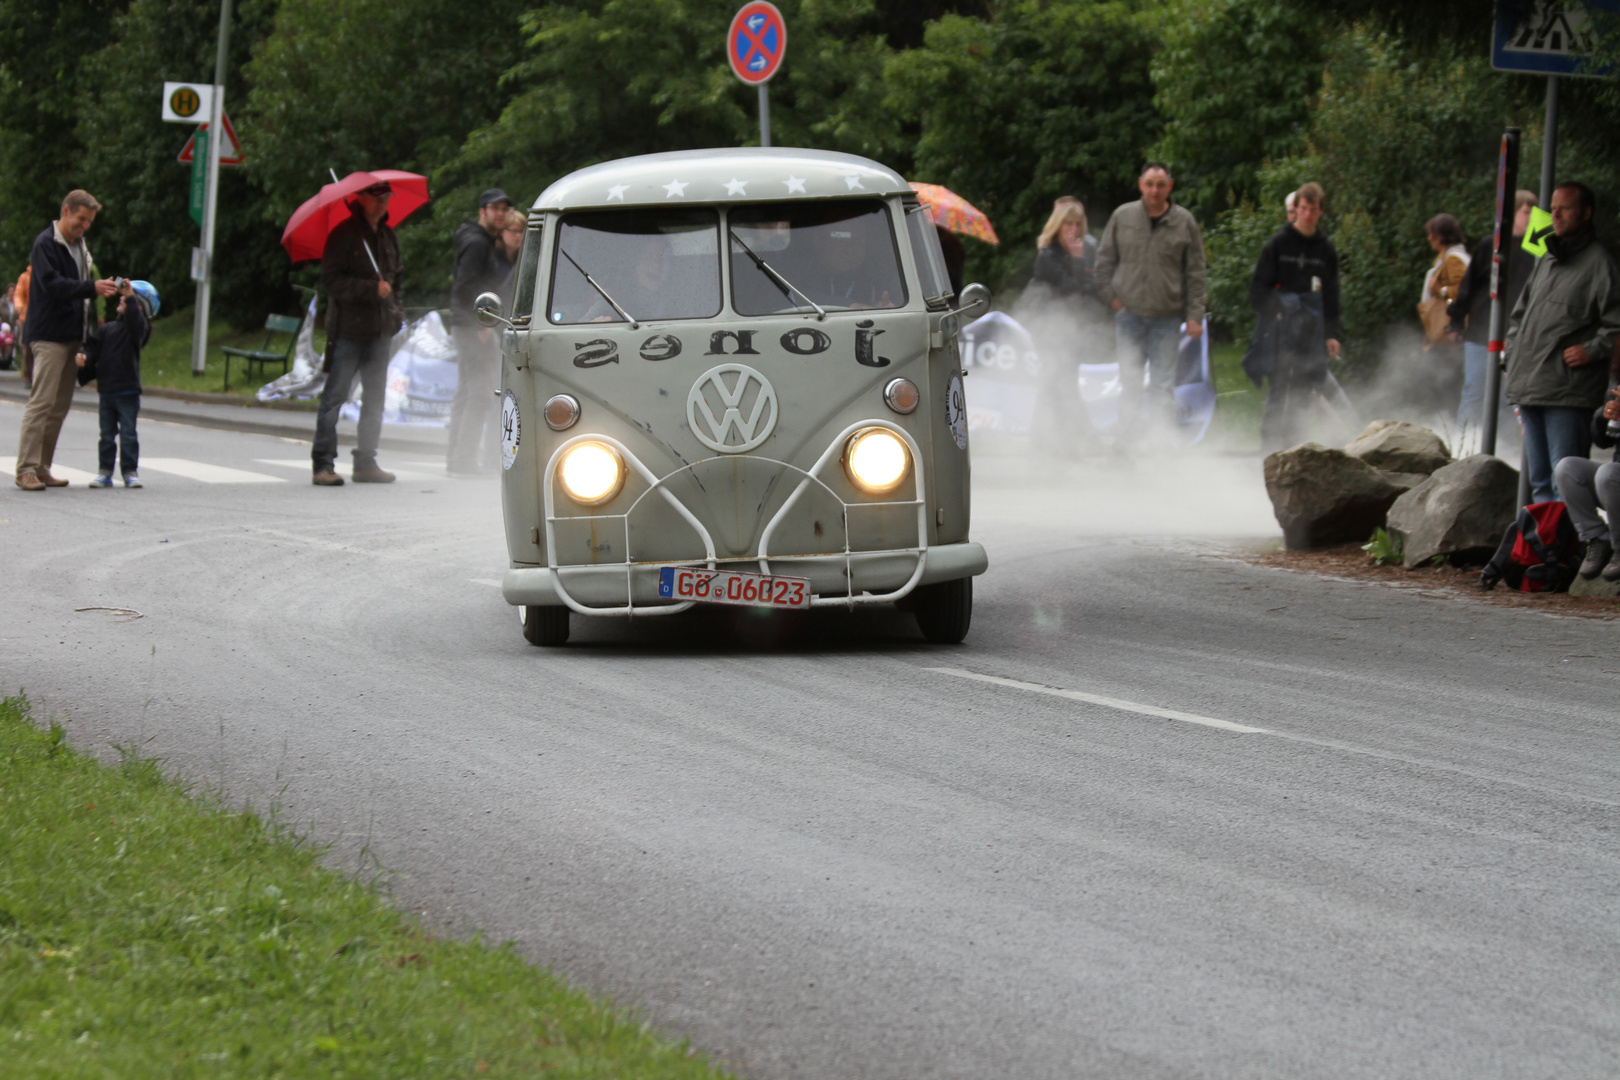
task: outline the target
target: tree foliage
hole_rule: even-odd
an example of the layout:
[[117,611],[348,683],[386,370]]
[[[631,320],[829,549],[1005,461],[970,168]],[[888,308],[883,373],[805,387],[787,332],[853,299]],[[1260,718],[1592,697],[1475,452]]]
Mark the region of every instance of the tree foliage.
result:
[[1210,218],[1230,205],[1257,198],[1259,166],[1299,151],[1305,139],[1310,104],[1321,86],[1323,65],[1321,17],[1292,0],[1185,0],[1164,19],[1163,43],[1153,62],[1155,102],[1164,117],[1164,135],[1152,155],[1171,164],[1177,180],[1177,199],[1201,217]]
[[1146,151],[1160,133],[1149,69],[1154,43],[1150,22],[1132,5],[1114,2],[1042,3],[1026,0],[997,6],[991,19],[949,15],[928,27],[924,48],[898,54],[888,66],[889,107],[917,127],[914,179],[946,185],[992,217],[1002,243],[994,252],[975,244],[970,252],[969,276],[999,283],[1033,260],[1033,242],[1059,194],[1079,195],[1098,231],[1114,206],[1135,197],[1135,178]]

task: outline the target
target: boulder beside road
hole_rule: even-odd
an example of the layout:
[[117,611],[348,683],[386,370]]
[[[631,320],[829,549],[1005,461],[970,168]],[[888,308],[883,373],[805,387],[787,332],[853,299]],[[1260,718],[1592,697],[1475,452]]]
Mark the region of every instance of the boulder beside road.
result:
[[1383,523],[1392,504],[1409,488],[1414,477],[1388,474],[1356,456],[1312,442],[1267,455],[1264,465],[1266,488],[1289,551],[1349,540],[1364,540]]
[[1411,423],[1376,419],[1351,443],[1344,448],[1346,453],[1384,472],[1430,475],[1453,462],[1449,451],[1438,435],[1426,428]]
[[1387,528],[1402,542],[1403,564],[1410,569],[1424,564],[1436,556],[1496,547],[1517,513],[1518,471],[1492,455],[1477,454],[1438,469],[1422,483],[1398,497],[1388,511]]

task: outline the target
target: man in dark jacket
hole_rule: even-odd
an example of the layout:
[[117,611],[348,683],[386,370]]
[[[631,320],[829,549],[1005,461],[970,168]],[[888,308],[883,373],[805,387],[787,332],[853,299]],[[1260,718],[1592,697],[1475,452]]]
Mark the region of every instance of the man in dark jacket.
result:
[[378,467],[376,457],[381,431],[390,342],[403,322],[399,290],[402,268],[397,239],[386,221],[391,188],[385,181],[361,191],[350,206],[351,217],[331,231],[322,255],[321,282],[329,297],[326,320],[328,340],[328,375],[320,400],[312,457],[314,485],[341,486],[344,480],[335,470],[338,413],[359,378],[362,396],[352,479],[362,483],[389,483],[396,477]]
[[473,304],[480,293],[500,291],[511,265],[496,245],[512,203],[501,189],[489,189],[480,194],[478,219],[465,221],[456,231],[450,321],[459,370],[448,430],[447,469],[451,474],[471,474],[494,470],[498,452],[496,391],[499,381],[499,356],[494,330],[478,325]]
[[[1492,303],[1490,278],[1494,256],[1495,236],[1487,236],[1476,249],[1454,300],[1447,307],[1454,334],[1461,334],[1464,343],[1465,377],[1457,417],[1458,430],[1477,430],[1482,423],[1486,373],[1492,358],[1488,348],[1490,315]],[[1503,298],[1503,312],[1510,314],[1536,262],[1536,257],[1524,249],[1521,242],[1528,226],[1531,211],[1537,204],[1536,193],[1521,189],[1516,193],[1509,262],[1506,268],[1507,290]],[[1501,402],[1498,432],[1517,429],[1511,406]]]
[[1594,237],[1591,224],[1596,202],[1588,186],[1573,182],[1560,185],[1554,192],[1550,208],[1554,232],[1515,305],[1506,338],[1507,372],[1504,390],[1506,399],[1519,407],[1529,482],[1534,502],[1557,499],[1553,469],[1564,456],[1588,456],[1588,423],[1593,409],[1602,404],[1606,392],[1608,363],[1620,332],[1620,265]]
[[1340,350],[1340,291],[1338,258],[1334,245],[1319,228],[1324,193],[1320,185],[1310,181],[1295,192],[1295,219],[1275,234],[1264,247],[1250,281],[1250,303],[1262,320],[1275,320],[1276,326],[1260,328],[1275,334],[1275,352],[1268,375],[1269,387],[1261,425],[1262,453],[1270,453],[1296,444],[1301,416],[1314,393],[1320,392],[1328,379],[1328,358],[1337,357]]
[[84,190],[73,190],[64,198],[59,219],[36,236],[30,256],[31,277],[29,307],[24,339],[32,347],[34,362],[32,391],[22,421],[16,467],[16,486],[33,492],[67,485],[68,481],[52,477],[50,470],[59,433],[70,406],[76,379],[75,358],[91,327],[91,298],[114,295],[118,291],[113,279],[91,280],[91,257],[83,239],[100,208],[100,203]]

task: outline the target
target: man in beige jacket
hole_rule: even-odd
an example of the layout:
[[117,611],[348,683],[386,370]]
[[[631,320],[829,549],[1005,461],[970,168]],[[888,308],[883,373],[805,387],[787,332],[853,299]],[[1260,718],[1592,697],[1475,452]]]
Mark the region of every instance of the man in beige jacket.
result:
[[[1098,252],[1096,281],[1115,314],[1116,346],[1122,384],[1117,446],[1124,447],[1140,441],[1146,421],[1173,418],[1173,390],[1182,325],[1190,338],[1202,334],[1206,293],[1205,255],[1200,228],[1191,213],[1172,202],[1173,179],[1164,163],[1148,162],[1140,174],[1138,184],[1143,199],[1117,207],[1107,224]],[[1142,403],[1144,367],[1151,375],[1151,398],[1145,414]]]

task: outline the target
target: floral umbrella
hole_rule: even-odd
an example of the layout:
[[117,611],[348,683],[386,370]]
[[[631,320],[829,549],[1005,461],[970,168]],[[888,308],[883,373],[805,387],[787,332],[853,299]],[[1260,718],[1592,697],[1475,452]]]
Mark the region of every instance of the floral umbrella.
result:
[[388,181],[393,191],[387,222],[394,227],[429,201],[427,177],[399,170],[381,169],[368,172],[353,172],[340,181],[324,185],[318,194],[305,201],[291,216],[285,228],[282,243],[294,263],[320,260],[329,233],[349,217],[348,199],[380,181]]
[[999,240],[987,216],[967,201],[943,186],[916,182],[909,182],[920,201],[928,207],[931,218],[938,225],[952,232],[981,240],[990,244],[999,244]]

